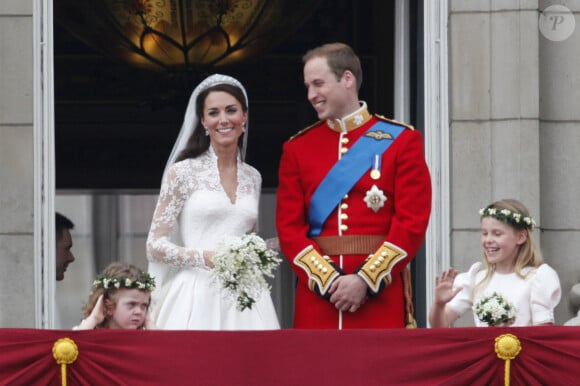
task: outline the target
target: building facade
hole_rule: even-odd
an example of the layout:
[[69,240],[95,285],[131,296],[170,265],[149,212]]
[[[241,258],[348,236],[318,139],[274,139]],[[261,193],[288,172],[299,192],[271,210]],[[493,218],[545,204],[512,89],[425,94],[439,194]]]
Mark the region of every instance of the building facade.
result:
[[[580,279],[580,268],[575,260],[575,253],[580,245],[580,206],[576,205],[580,181],[577,165],[580,161],[580,74],[575,69],[580,60],[579,1],[486,0],[442,0],[425,2],[423,12],[424,109],[426,152],[434,183],[433,212],[426,244],[426,301],[416,306],[426,308],[430,302],[435,275],[450,264],[462,271],[480,257],[478,208],[498,199],[512,197],[519,199],[529,207],[539,226],[534,235],[542,248],[546,261],[560,273],[563,297],[556,311],[557,324],[561,324],[574,315],[568,304],[568,292]],[[0,327],[53,327],[55,289],[53,260],[54,234],[52,215],[54,210],[53,123],[51,105],[50,29],[52,2],[48,0],[3,0],[0,4],[0,245]],[[463,318],[460,325],[470,325],[468,318]]]

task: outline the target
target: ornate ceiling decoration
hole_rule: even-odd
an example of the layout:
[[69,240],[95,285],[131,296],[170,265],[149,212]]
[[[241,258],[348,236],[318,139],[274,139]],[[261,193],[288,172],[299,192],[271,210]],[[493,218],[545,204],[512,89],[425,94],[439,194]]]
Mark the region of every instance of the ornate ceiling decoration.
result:
[[55,19],[71,33],[100,52],[113,55],[136,66],[152,70],[175,72],[210,69],[233,64],[259,55],[289,36],[316,8],[320,0],[301,2],[290,0],[54,0]]

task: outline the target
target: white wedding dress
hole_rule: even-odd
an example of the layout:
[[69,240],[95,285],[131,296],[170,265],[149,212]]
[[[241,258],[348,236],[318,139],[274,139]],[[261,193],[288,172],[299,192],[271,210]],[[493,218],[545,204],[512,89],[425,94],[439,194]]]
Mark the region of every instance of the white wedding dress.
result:
[[265,291],[252,308],[241,311],[237,311],[235,300],[229,297],[212,275],[212,270],[205,266],[201,250],[215,251],[217,245],[227,236],[238,236],[256,229],[261,181],[260,173],[248,164],[238,161],[237,177],[238,183],[235,201],[231,201],[221,185],[217,165],[217,157],[211,146],[208,151],[195,159],[187,159],[173,164],[164,177],[147,242],[147,254],[150,274],[155,277],[157,288],[152,294],[151,312],[153,320],[158,328],[172,330],[262,330],[279,329],[279,324],[270,294]]

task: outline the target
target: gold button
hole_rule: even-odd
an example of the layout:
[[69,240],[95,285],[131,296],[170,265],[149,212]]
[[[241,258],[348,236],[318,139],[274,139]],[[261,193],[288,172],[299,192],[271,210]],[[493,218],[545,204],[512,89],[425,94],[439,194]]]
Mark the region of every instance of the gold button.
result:
[[328,270],[325,266],[322,270],[323,273],[327,273],[328,271]]
[[347,195],[346,193],[343,198],[343,200],[347,200],[349,197],[348,193]]
[[340,217],[341,217],[342,220],[346,220],[348,219],[348,215],[346,213],[342,213]]
[[372,272],[376,271],[376,266],[373,264],[372,264],[369,269],[370,269],[371,273]]
[[344,224],[341,224],[340,228],[343,232],[344,231],[348,230],[348,226]]
[[348,209],[349,205],[346,203],[342,203],[340,208],[343,210],[344,210]]
[[347,144],[349,143],[349,139],[347,137],[343,137],[341,140],[342,145],[343,144]]
[[379,256],[377,260],[381,263],[385,261],[385,258],[383,256]]
[[344,147],[343,146],[340,150],[341,154],[345,154],[348,150],[348,148]]

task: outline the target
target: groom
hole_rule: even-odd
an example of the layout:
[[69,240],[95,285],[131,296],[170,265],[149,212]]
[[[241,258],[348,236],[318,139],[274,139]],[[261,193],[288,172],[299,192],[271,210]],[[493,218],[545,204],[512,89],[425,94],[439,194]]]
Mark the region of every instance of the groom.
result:
[[319,328],[336,329],[405,327],[407,314],[412,312],[412,303],[409,294],[405,303],[405,288],[410,289],[405,268],[417,252],[424,239],[431,208],[431,189],[429,172],[425,162],[421,135],[411,127],[368,112],[366,102],[359,101],[358,93],[362,80],[360,60],[349,46],[335,42],[311,50],[304,55],[304,80],[309,100],[321,121],[301,131],[285,143],[280,163],[276,223],[282,251],[289,261],[297,277],[294,320],[294,328]]

